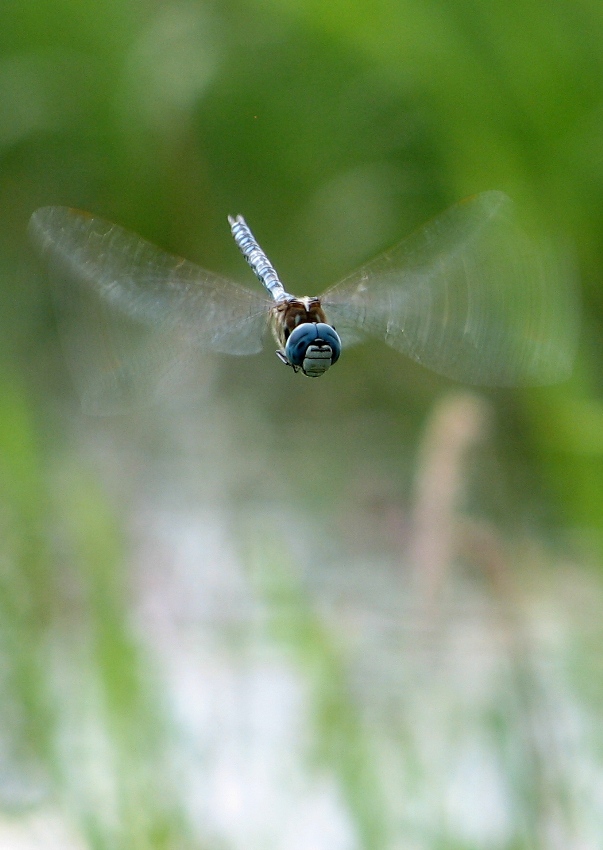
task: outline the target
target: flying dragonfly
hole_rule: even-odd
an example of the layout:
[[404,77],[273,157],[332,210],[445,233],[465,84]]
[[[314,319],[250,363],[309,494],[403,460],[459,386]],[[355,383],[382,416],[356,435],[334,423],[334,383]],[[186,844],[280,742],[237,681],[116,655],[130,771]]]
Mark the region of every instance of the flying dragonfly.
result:
[[569,268],[551,248],[530,241],[518,223],[512,201],[502,192],[488,191],[458,203],[389,250],[318,295],[298,297],[288,293],[242,216],[228,217],[233,238],[269,296],[248,289],[164,251],[125,229],[88,213],[65,207],[44,207],[33,213],[28,230],[52,277],[70,365],[87,413],[114,413],[152,394],[159,383],[168,384],[185,366],[192,349],[247,356],[261,351],[267,328],[271,328],[280,362],[308,377],[321,377],[354,343],[367,342],[367,358],[373,357],[374,341],[379,340],[438,373],[465,383],[494,386],[541,385],[565,379],[571,372],[577,333],[577,312]]

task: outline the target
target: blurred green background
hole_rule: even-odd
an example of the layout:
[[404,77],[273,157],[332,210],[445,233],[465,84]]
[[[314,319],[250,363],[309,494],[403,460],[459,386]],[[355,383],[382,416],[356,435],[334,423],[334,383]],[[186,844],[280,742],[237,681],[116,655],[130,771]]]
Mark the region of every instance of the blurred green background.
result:
[[[601,845],[603,762],[601,648],[603,524],[602,286],[603,248],[603,5],[585,0],[479,3],[474,0],[183,2],[51,0],[2,0],[0,20],[0,842],[2,848],[287,848],[291,850],[366,848],[593,848]],[[97,212],[202,265],[254,285],[229,233],[226,214],[242,213],[291,289],[316,292],[462,197],[488,189],[505,190],[536,220],[572,246],[582,286],[583,318],[580,355],[571,381],[547,389],[470,393],[383,348],[370,362],[357,347],[321,382],[294,380],[269,351],[257,358],[210,358],[201,368],[199,400],[118,419],[89,419],[80,414],[61,353],[49,294],[26,239],[27,220],[37,206],[63,203]]]

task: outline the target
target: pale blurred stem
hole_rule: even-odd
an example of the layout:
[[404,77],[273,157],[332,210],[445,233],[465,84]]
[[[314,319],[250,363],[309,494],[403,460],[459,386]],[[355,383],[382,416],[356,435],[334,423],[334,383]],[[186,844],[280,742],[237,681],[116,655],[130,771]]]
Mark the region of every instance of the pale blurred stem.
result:
[[498,622],[492,627],[499,631],[512,661],[520,703],[525,747],[530,756],[531,769],[525,778],[525,797],[532,803],[526,808],[534,813],[532,828],[537,841],[546,843],[549,814],[558,815],[567,802],[561,779],[563,772],[555,739],[553,718],[547,715],[547,700],[539,692],[538,680],[532,664],[532,645],[522,610],[521,595],[511,567],[508,551],[498,531],[490,522],[461,515],[468,454],[487,434],[492,411],[485,400],[469,394],[457,394],[446,398],[437,406],[427,426],[421,449],[416,485],[412,547],[411,551],[420,597],[425,605],[423,615],[435,629],[442,618],[441,604],[444,588],[454,562],[463,562],[472,566],[485,577],[497,602]]
[[476,396],[467,394],[456,394],[446,398],[437,405],[428,423],[420,450],[416,484],[412,548],[411,554],[421,594],[429,605],[438,597],[457,549],[457,511],[462,499],[467,454],[473,446],[485,436],[491,412],[486,401]]

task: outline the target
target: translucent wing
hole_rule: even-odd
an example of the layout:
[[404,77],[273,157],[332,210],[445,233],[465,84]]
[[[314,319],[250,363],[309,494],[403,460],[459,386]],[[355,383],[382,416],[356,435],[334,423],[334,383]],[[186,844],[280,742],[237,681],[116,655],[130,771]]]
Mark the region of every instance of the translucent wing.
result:
[[61,206],[38,209],[30,219],[29,232],[49,271],[52,280],[67,356],[85,411],[92,413],[113,413],[150,400],[157,391],[178,381],[193,356],[192,349],[242,355],[260,352],[270,304],[269,300],[180,258],[174,257],[118,226],[88,214]]
[[337,328],[345,347],[369,336],[377,337],[438,373],[467,383],[498,386],[547,384],[566,378],[571,370],[577,338],[578,314],[572,272],[552,248],[532,243],[518,225],[510,198],[499,192],[486,192],[457,204],[405,240],[328,290],[321,298],[328,320]]

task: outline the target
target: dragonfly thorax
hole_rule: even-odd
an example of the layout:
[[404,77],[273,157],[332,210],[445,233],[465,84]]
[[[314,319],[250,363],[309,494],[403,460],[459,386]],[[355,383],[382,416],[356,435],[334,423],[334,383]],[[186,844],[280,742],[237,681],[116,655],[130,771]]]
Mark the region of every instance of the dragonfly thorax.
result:
[[326,323],[326,318],[319,298],[306,296],[301,298],[292,297],[276,302],[271,311],[271,329],[276,342],[283,350],[286,346],[288,338],[295,328],[304,323]]

